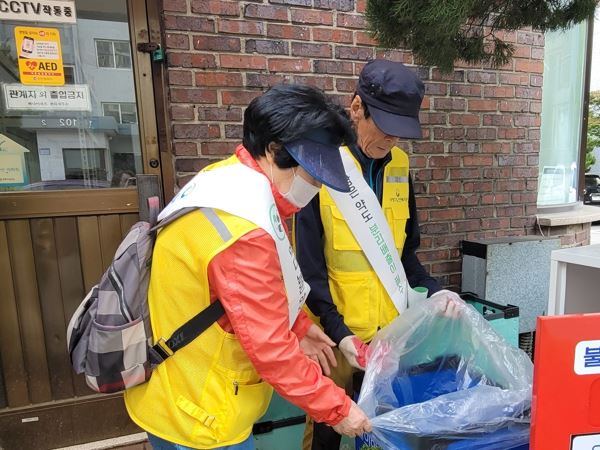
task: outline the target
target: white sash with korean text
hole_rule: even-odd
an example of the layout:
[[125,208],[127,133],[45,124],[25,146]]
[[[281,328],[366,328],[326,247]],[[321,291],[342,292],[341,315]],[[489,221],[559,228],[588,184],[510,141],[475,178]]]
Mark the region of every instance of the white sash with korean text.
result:
[[248,220],[267,232],[275,242],[288,299],[290,328],[293,325],[306,299],[310,288],[303,278],[274,201],[270,184],[265,176],[244,165],[239,163],[199,173],[190,181],[184,187],[163,210],[159,216],[159,221],[183,208],[194,207],[214,208]]
[[350,192],[344,193],[327,188],[329,193],[344,217],[350,229],[387,292],[398,312],[403,312],[407,306],[423,296],[410,287],[388,223],[385,217],[376,195],[366,182],[360,170],[348,152],[341,147],[340,151],[345,171],[348,177]]

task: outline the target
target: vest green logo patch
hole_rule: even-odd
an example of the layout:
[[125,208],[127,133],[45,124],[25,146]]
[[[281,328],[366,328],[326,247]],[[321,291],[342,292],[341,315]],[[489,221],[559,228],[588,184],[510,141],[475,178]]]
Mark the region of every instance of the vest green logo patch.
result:
[[285,231],[275,204],[273,204],[270,209],[270,216],[271,224],[276,236],[280,240],[284,240],[285,236]]

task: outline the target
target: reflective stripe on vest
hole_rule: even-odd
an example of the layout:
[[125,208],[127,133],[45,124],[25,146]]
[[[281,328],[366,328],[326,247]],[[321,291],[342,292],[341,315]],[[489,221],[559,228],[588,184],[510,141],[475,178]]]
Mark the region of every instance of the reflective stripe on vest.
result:
[[[342,215],[325,188],[320,190],[320,209],[324,232],[324,253],[327,265],[330,289],[332,297],[346,324],[357,336],[366,341],[370,341],[378,329],[386,325],[394,319],[398,313],[384,288],[346,223]],[[400,149],[395,146],[392,150],[392,159],[384,168],[382,207],[387,221],[393,234],[398,253],[401,255],[406,236],[405,229],[409,217],[408,156]]]
[[[245,440],[251,432],[253,423],[265,413],[271,398],[272,388],[263,382],[246,355],[235,335],[225,332],[216,322],[196,339],[155,369],[149,382],[125,391],[125,401],[130,417],[141,427],[149,432],[169,441],[193,448],[211,448],[237,444]],[[166,336],[210,303],[207,267],[213,258],[237,241],[240,237],[257,228],[251,222],[218,210],[205,209],[190,213],[164,228],[158,235],[153,256],[153,271],[149,291],[149,303],[154,336]],[[178,300],[165,302],[165,298]]]

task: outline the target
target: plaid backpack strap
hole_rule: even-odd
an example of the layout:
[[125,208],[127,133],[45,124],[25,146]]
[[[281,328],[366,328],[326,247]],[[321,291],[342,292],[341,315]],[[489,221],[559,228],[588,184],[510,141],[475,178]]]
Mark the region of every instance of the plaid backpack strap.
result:
[[149,349],[150,360],[153,365],[158,365],[172,355],[178,350],[191,342],[226,313],[219,299],[216,299],[213,303],[180,327],[166,340],[161,337],[156,344]]

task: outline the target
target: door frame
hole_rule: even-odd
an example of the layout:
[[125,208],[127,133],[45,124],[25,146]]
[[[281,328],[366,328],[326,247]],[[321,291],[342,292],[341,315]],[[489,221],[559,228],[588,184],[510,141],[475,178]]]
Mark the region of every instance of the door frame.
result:
[[[113,437],[141,431],[127,416],[120,394],[107,395],[91,393],[42,403],[24,404],[0,409],[0,428],[8,448],[51,448]],[[158,1],[150,0],[126,0],[129,22],[133,73],[135,85],[143,174],[159,176],[159,184],[162,188],[161,199],[168,201],[173,196],[175,183],[173,161],[171,151],[167,99],[167,70],[164,63],[152,61],[151,55],[138,50],[138,44],[151,42],[162,43],[160,6]],[[0,192],[0,227],[3,221],[101,215],[137,214],[140,210],[139,193],[143,190],[138,184],[138,188],[111,188],[80,190],[54,191]]]
[[[154,102],[157,134],[159,147],[160,159],[162,194],[165,205],[174,197],[176,188],[176,177],[172,147],[171,124],[169,115],[168,92],[168,67],[166,62],[152,64],[152,72],[154,92]],[[160,2],[153,0],[146,0],[146,13],[148,21],[149,38],[149,42],[159,43],[163,47],[164,39],[164,31],[162,23],[162,18]]]

